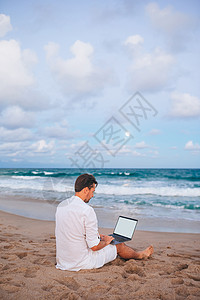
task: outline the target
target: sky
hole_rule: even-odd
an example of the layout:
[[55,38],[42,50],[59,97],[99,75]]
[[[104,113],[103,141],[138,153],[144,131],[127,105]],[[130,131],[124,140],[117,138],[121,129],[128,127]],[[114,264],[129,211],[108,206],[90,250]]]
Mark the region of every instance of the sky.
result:
[[72,1],[62,0],[53,1],[41,0],[28,1],[0,0],[0,167],[38,167],[119,168],[200,168],[200,57],[200,4],[199,0],[177,1],[94,0],[88,1],[76,0]]

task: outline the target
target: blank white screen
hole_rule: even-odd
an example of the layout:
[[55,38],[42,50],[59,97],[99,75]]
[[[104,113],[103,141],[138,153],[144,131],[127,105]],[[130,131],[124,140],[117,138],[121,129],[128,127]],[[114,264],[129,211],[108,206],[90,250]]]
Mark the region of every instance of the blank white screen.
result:
[[129,219],[119,217],[119,219],[115,229],[114,232],[116,234],[124,236],[128,238],[132,238],[133,233],[135,229],[137,222],[137,221]]

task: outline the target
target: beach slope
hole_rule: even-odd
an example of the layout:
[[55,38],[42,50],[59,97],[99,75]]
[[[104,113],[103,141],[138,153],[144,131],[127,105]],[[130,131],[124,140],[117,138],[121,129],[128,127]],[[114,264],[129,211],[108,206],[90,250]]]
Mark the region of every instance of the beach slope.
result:
[[[7,299],[114,299],[167,299],[171,300],[176,299],[200,299],[200,234],[187,234],[152,232],[136,231],[133,240],[128,244],[137,250],[141,250],[153,243],[155,252],[151,258],[141,261],[132,260],[126,261],[119,258],[99,269],[89,270],[84,270],[77,272],[62,271],[55,268],[55,240],[54,231],[55,223],[50,221],[43,221],[25,218],[0,211],[0,238],[1,242],[0,269],[0,299]],[[110,229],[100,229],[100,233],[106,234],[110,233]]]

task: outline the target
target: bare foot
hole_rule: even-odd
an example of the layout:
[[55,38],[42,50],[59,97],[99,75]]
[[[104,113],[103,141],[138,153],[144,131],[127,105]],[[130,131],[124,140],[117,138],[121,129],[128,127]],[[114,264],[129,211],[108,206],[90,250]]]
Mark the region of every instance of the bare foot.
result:
[[150,257],[153,253],[154,251],[154,249],[152,245],[150,246],[143,251],[140,252],[141,258],[140,256],[141,259]]

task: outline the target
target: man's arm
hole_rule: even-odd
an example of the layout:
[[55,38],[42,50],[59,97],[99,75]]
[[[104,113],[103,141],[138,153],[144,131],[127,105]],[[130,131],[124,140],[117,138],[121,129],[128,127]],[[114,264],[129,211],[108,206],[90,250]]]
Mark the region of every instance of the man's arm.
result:
[[111,243],[111,242],[114,238],[112,236],[100,235],[101,236],[101,240],[100,240],[99,244],[91,248],[93,251],[97,251],[103,248],[109,244]]

